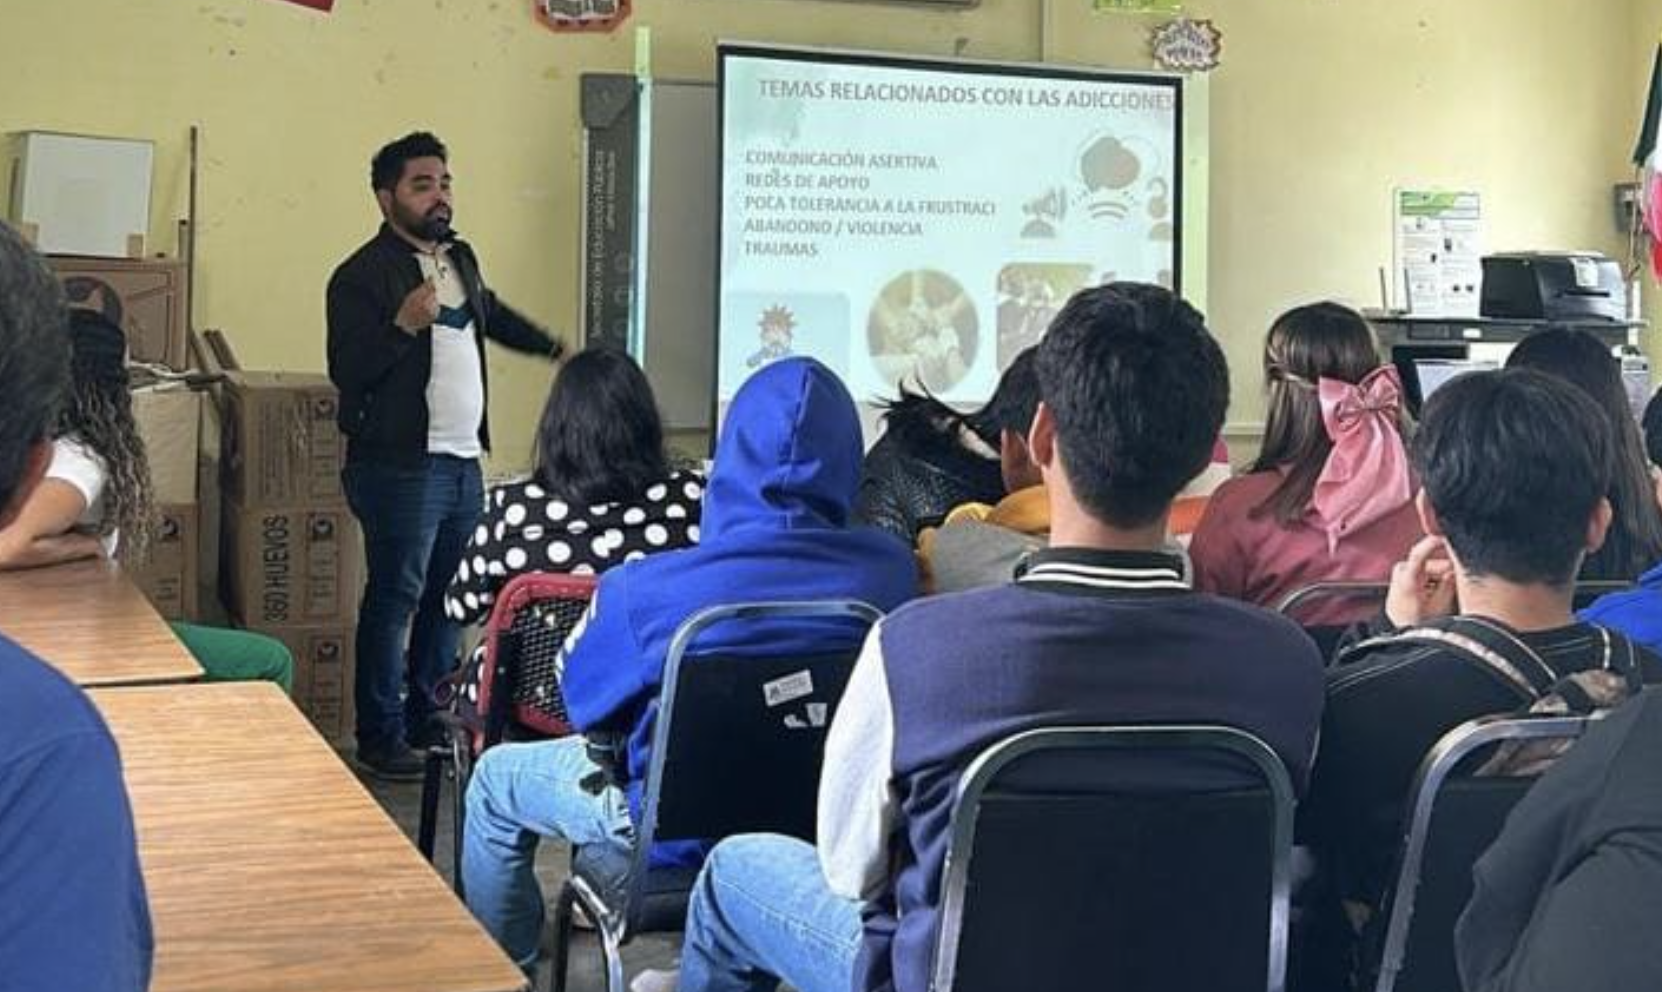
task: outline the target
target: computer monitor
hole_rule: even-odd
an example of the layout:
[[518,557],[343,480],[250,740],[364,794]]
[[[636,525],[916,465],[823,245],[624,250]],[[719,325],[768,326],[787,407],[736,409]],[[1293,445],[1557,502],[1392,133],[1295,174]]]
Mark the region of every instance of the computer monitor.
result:
[[1491,371],[1501,368],[1501,362],[1490,359],[1466,359],[1425,358],[1413,360],[1418,395],[1422,403],[1429,399],[1435,391],[1461,375],[1479,371]]

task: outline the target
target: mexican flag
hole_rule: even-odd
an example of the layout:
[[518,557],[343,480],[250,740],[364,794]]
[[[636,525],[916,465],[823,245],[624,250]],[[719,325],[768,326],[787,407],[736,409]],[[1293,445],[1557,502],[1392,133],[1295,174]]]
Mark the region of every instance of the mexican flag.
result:
[[1653,272],[1658,280],[1662,282],[1662,155],[1658,148],[1659,126],[1662,122],[1662,42],[1659,42],[1633,160],[1641,175],[1640,190],[1640,207],[1648,237],[1643,238],[1648,245]]

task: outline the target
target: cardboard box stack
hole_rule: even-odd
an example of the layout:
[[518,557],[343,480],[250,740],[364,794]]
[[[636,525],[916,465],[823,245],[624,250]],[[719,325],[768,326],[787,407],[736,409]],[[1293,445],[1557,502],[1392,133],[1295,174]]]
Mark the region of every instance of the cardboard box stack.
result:
[[99,311],[125,331],[133,360],[165,365],[177,371],[188,367],[186,300],[186,267],[183,261],[168,258],[122,259],[51,256],[47,259],[59,278],[69,305]]
[[135,420],[146,451],[159,516],[147,559],[128,566],[133,578],[161,615],[171,620],[197,620],[201,615],[198,595],[201,518],[197,480],[197,464],[203,401],[201,394],[175,386],[136,390],[132,397]]
[[242,626],[281,639],[296,656],[295,701],[327,739],[342,744],[352,736],[355,621],[363,574],[359,528],[347,507],[339,478],[345,445],[335,426],[336,391],[325,377],[306,373],[230,372],[224,386],[221,459],[223,505],[220,576],[225,607]]

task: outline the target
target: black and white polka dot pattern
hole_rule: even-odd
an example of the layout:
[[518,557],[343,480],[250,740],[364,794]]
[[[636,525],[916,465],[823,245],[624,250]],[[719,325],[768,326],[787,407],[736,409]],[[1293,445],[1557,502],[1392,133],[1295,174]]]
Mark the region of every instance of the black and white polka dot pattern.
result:
[[575,505],[550,496],[539,484],[527,481],[495,486],[486,497],[484,512],[445,596],[445,611],[452,620],[468,624],[484,622],[497,594],[510,578],[527,570],[590,575],[652,553],[697,544],[704,479],[694,472],[676,472],[649,487],[636,500],[598,505]]

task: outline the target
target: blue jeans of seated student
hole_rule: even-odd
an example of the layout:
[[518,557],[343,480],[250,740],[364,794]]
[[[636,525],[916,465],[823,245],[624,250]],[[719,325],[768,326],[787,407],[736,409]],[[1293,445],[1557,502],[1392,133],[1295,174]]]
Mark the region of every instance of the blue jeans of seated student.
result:
[[460,630],[443,612],[443,597],[481,512],[484,495],[478,460],[429,454],[418,468],[350,459],[341,473],[347,499],[363,531],[367,576],[358,619],[355,686],[356,736],[360,751],[395,752],[406,745],[406,733],[420,733],[433,713],[432,689],[456,667]]
[[862,934],[859,903],[839,897],[829,890],[812,845],[790,837],[758,834],[733,837],[718,844],[707,858],[694,889],[684,933],[678,989],[682,992],[773,992],[782,979],[800,992],[848,992],[853,981],[854,965]]
[[469,783],[464,821],[462,867],[463,892],[469,909],[505,951],[527,972],[534,968],[544,916],[544,900],[533,868],[539,837],[557,838],[582,847],[587,873],[609,891],[621,889],[627,877],[634,845],[634,830],[623,791],[609,785],[597,794],[585,791],[579,783],[599,768],[588,758],[584,738],[574,736],[552,741],[498,745],[485,752]]

